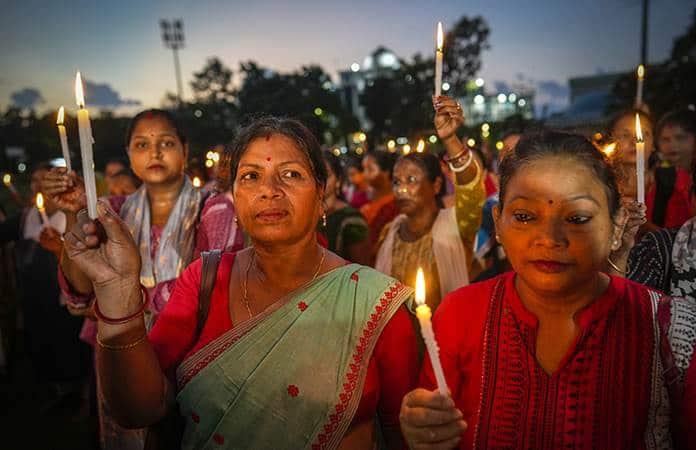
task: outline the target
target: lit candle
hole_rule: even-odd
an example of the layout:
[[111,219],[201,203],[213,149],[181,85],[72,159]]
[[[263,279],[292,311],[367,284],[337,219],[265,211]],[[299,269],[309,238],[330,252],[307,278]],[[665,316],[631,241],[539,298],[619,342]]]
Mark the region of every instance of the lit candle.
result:
[[416,151],[416,152],[421,153],[423,153],[425,149],[425,141],[422,139],[420,139],[417,144]]
[[67,138],[66,131],[64,124],[64,107],[60,106],[58,113],[57,120],[57,124],[63,157],[65,161],[68,172],[72,170]]
[[436,53],[435,64],[435,96],[440,96],[441,94],[442,81],[443,59],[443,50],[444,38],[442,28],[442,23],[438,21],[437,30],[437,39]]
[[78,125],[85,191],[86,193],[88,214],[91,219],[97,219],[97,201],[96,186],[94,170],[93,151],[92,146],[94,142],[91,127],[88,110],[86,109],[80,72],[77,72],[75,86],[76,101],[79,108],[77,114]]
[[198,176],[194,176],[192,182],[193,186],[197,188],[200,188],[201,186],[201,180]]
[[3,177],[3,183],[12,194],[16,196],[18,195],[18,193],[16,189],[13,185],[12,183],[11,176],[9,173],[5,173]]
[[607,158],[611,158],[614,154],[616,150],[616,146],[617,146],[616,142],[613,142],[606,145],[602,148],[602,151]]
[[643,101],[643,89],[644,83],[645,69],[642,64],[637,67],[637,85],[635,101],[635,107],[638,108],[642,105]]
[[645,165],[645,147],[638,113],[636,113],[636,164],[637,186],[637,201],[644,204],[645,202],[645,183],[644,179]]
[[49,220],[46,214],[43,195],[41,193],[37,193],[36,196],[36,206],[40,214],[43,225],[45,226],[49,224]]
[[432,313],[425,301],[425,284],[423,270],[419,267],[417,271],[416,284],[415,300],[417,304],[416,314],[419,321],[422,334],[434,372],[440,394],[448,396],[449,392],[439,357],[439,348],[434,335],[431,320]]

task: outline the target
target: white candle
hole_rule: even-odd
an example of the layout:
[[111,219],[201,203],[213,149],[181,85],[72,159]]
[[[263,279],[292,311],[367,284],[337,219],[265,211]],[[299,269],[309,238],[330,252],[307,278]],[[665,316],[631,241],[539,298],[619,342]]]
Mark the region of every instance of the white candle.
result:
[[66,129],[64,125],[64,107],[60,106],[57,119],[57,124],[61,146],[63,157],[65,161],[68,172],[72,170],[71,166],[71,162],[68,144],[66,132]]
[[36,198],[36,206],[40,214],[43,226],[45,226],[49,225],[49,220],[46,214],[43,195],[41,193],[37,193]]
[[645,69],[642,64],[637,67],[637,85],[635,101],[635,107],[638,108],[642,105],[643,101],[643,89],[644,83]]
[[443,61],[443,47],[444,39],[441,22],[438,22],[437,29],[437,44],[436,48],[435,69],[435,96],[440,96],[441,94],[442,81]]
[[79,109],[77,115],[80,145],[83,171],[83,175],[87,202],[88,215],[93,220],[97,218],[97,205],[96,184],[94,170],[93,151],[92,146],[94,142],[91,127],[88,110],[86,109],[80,72],[77,72],[75,84],[76,101]]
[[192,182],[193,186],[197,188],[200,188],[201,186],[201,180],[198,176],[194,176]]
[[637,201],[644,204],[645,202],[645,183],[644,179],[645,175],[645,144],[644,142],[640,123],[639,114],[636,113],[636,159],[637,193]]
[[11,181],[11,175],[7,172],[3,177],[3,183],[7,188],[10,192],[16,196],[18,193],[16,189],[13,185]]
[[422,334],[434,372],[440,394],[448,396],[449,392],[444,374],[439,357],[439,348],[434,335],[431,320],[432,313],[425,301],[425,284],[423,270],[419,267],[417,271],[415,299],[418,305],[416,309],[416,314],[419,321]]

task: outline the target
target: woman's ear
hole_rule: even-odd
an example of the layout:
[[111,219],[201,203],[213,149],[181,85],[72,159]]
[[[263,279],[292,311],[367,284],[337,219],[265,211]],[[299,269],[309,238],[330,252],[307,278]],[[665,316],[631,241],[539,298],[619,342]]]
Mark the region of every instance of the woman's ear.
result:
[[445,192],[442,192],[443,188],[444,188],[443,184],[443,180],[441,176],[437,176],[433,184],[434,192],[436,193],[436,197],[439,194],[445,194]]
[[494,223],[495,238],[498,243],[501,243],[499,228],[500,218],[500,214],[501,210],[499,202],[498,204],[494,205],[492,210],[492,214]]

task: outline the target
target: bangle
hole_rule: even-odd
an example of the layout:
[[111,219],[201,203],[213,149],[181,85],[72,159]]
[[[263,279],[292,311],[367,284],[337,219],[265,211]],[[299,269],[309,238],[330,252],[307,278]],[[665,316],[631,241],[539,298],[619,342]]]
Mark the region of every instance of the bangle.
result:
[[95,301],[94,306],[94,312],[97,319],[107,324],[113,325],[117,325],[126,323],[135,319],[139,317],[144,313],[145,309],[149,303],[149,296],[146,288],[142,285],[140,286],[143,297],[143,301],[141,307],[134,313],[125,317],[121,318],[111,318],[106,316],[100,311],[98,301]]
[[465,148],[455,155],[451,157],[447,155],[443,158],[445,162],[450,163],[458,160],[464,156],[465,152],[467,152],[467,148]]
[[610,266],[610,267],[623,276],[625,276],[627,272],[628,271],[622,270],[611,260],[611,257],[607,257],[607,260]]
[[457,173],[463,172],[465,170],[470,166],[473,160],[473,152],[469,151],[467,159],[465,163],[461,165],[457,166],[454,165],[452,161],[448,162],[448,165],[452,172]]
[[137,346],[146,340],[147,336],[147,332],[144,332],[142,336],[132,343],[120,345],[112,345],[104,343],[98,333],[96,337],[96,341],[100,347],[110,350],[119,351],[125,350],[133,348]]

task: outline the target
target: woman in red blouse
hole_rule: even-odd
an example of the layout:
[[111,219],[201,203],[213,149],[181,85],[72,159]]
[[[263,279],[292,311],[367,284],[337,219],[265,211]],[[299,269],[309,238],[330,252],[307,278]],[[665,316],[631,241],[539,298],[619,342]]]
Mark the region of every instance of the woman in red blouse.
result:
[[239,222],[251,239],[252,246],[235,254],[223,254],[206,322],[197,334],[198,292],[201,282],[201,260],[196,261],[180,276],[163,312],[148,337],[143,322],[143,302],[138,277],[140,261],[138,252],[121,219],[102,204],[99,217],[108,238],[99,243],[94,222],[72,230],[65,238],[68,255],[92,281],[96,296],[95,312],[99,320],[96,359],[103,393],[118,420],[125,426],[137,427],[157,423],[177,402],[186,422],[182,448],[371,448],[376,439],[375,416],[379,416],[383,437],[393,449],[402,445],[398,424],[399,407],[402,396],[415,385],[417,358],[414,332],[403,303],[411,297],[411,290],[377,271],[347,262],[318,245],[314,229],[324,212],[323,197],[327,175],[318,142],[307,128],[295,120],[269,118],[258,120],[240,132],[230,149],[232,192]]
[[509,258],[513,271],[482,283],[473,284],[448,295],[436,313],[433,326],[441,349],[440,357],[452,398],[434,392],[435,381],[429,359],[421,372],[421,387],[404,397],[401,414],[402,431],[412,448],[458,448],[608,449],[695,448],[693,429],[696,425],[696,364],[693,360],[696,341],[696,303],[668,297],[633,282],[604,274],[611,249],[617,249],[625,220],[614,175],[600,152],[584,137],[560,133],[524,138],[501,165],[500,203],[494,213],[497,235]]

